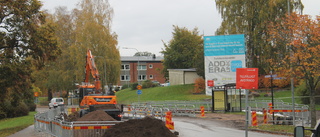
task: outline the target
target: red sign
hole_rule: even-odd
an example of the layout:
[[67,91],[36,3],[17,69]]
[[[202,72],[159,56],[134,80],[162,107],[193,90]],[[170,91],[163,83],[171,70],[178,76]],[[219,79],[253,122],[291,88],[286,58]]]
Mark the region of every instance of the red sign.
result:
[[212,87],[214,86],[214,81],[212,80],[207,80],[207,86]]
[[236,89],[258,89],[258,68],[237,68],[236,73]]

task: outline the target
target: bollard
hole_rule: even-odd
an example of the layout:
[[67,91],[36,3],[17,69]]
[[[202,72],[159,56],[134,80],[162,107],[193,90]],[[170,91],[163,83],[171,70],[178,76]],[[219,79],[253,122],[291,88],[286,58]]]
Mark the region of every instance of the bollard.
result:
[[201,112],[201,117],[204,117],[205,116],[204,107],[205,106],[201,106],[200,108]]
[[128,105],[128,111],[131,111],[131,105]]
[[257,126],[258,125],[257,118],[256,111],[252,111],[252,126]]
[[272,103],[270,103],[268,104],[269,108],[269,113],[272,114],[273,112],[273,108]]
[[174,130],[174,122],[172,120],[172,113],[173,112],[169,111],[167,112],[166,113],[166,127],[170,130]]
[[264,118],[263,123],[266,124],[267,124],[267,112],[265,108],[263,108],[263,116]]

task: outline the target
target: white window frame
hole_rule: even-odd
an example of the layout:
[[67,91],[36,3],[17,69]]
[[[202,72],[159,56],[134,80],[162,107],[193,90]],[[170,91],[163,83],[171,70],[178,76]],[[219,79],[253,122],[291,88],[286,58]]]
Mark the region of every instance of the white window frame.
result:
[[121,64],[121,70],[130,70],[130,64]]
[[[147,80],[147,75],[139,75],[138,77],[138,81],[142,81]],[[141,79],[142,78],[144,79]]]
[[120,77],[120,81],[130,81],[130,75],[121,75]]
[[138,65],[137,68],[137,70],[147,70],[147,66],[145,65]]
[[153,79],[153,75],[149,75],[149,79]]
[[149,68],[153,68],[153,64],[149,64]]

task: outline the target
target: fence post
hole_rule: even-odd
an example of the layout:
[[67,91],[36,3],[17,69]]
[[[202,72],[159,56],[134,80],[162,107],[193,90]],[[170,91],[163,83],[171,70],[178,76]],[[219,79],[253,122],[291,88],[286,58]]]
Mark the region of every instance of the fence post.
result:
[[262,123],[267,124],[267,111],[264,107],[263,109],[263,113],[264,121],[263,119],[264,122]]
[[172,122],[172,113],[173,112],[169,111],[167,112],[166,113],[166,127],[170,130],[174,130],[174,122]]
[[204,107],[205,106],[201,106],[200,108],[201,112],[201,117],[204,117],[205,116]]
[[257,126],[258,125],[257,118],[256,111],[252,111],[252,126]]

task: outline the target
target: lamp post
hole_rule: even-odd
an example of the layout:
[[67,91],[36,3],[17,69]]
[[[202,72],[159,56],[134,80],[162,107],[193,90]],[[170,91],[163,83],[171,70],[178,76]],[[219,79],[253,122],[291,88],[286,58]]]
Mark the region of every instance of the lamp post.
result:
[[[139,85],[140,85],[139,76],[140,78],[139,71],[140,63],[139,62],[140,58],[139,60],[140,56],[138,56],[138,60],[137,73],[137,80]],[[138,53],[139,51],[135,48],[123,47],[123,49],[133,49],[137,51]]]

